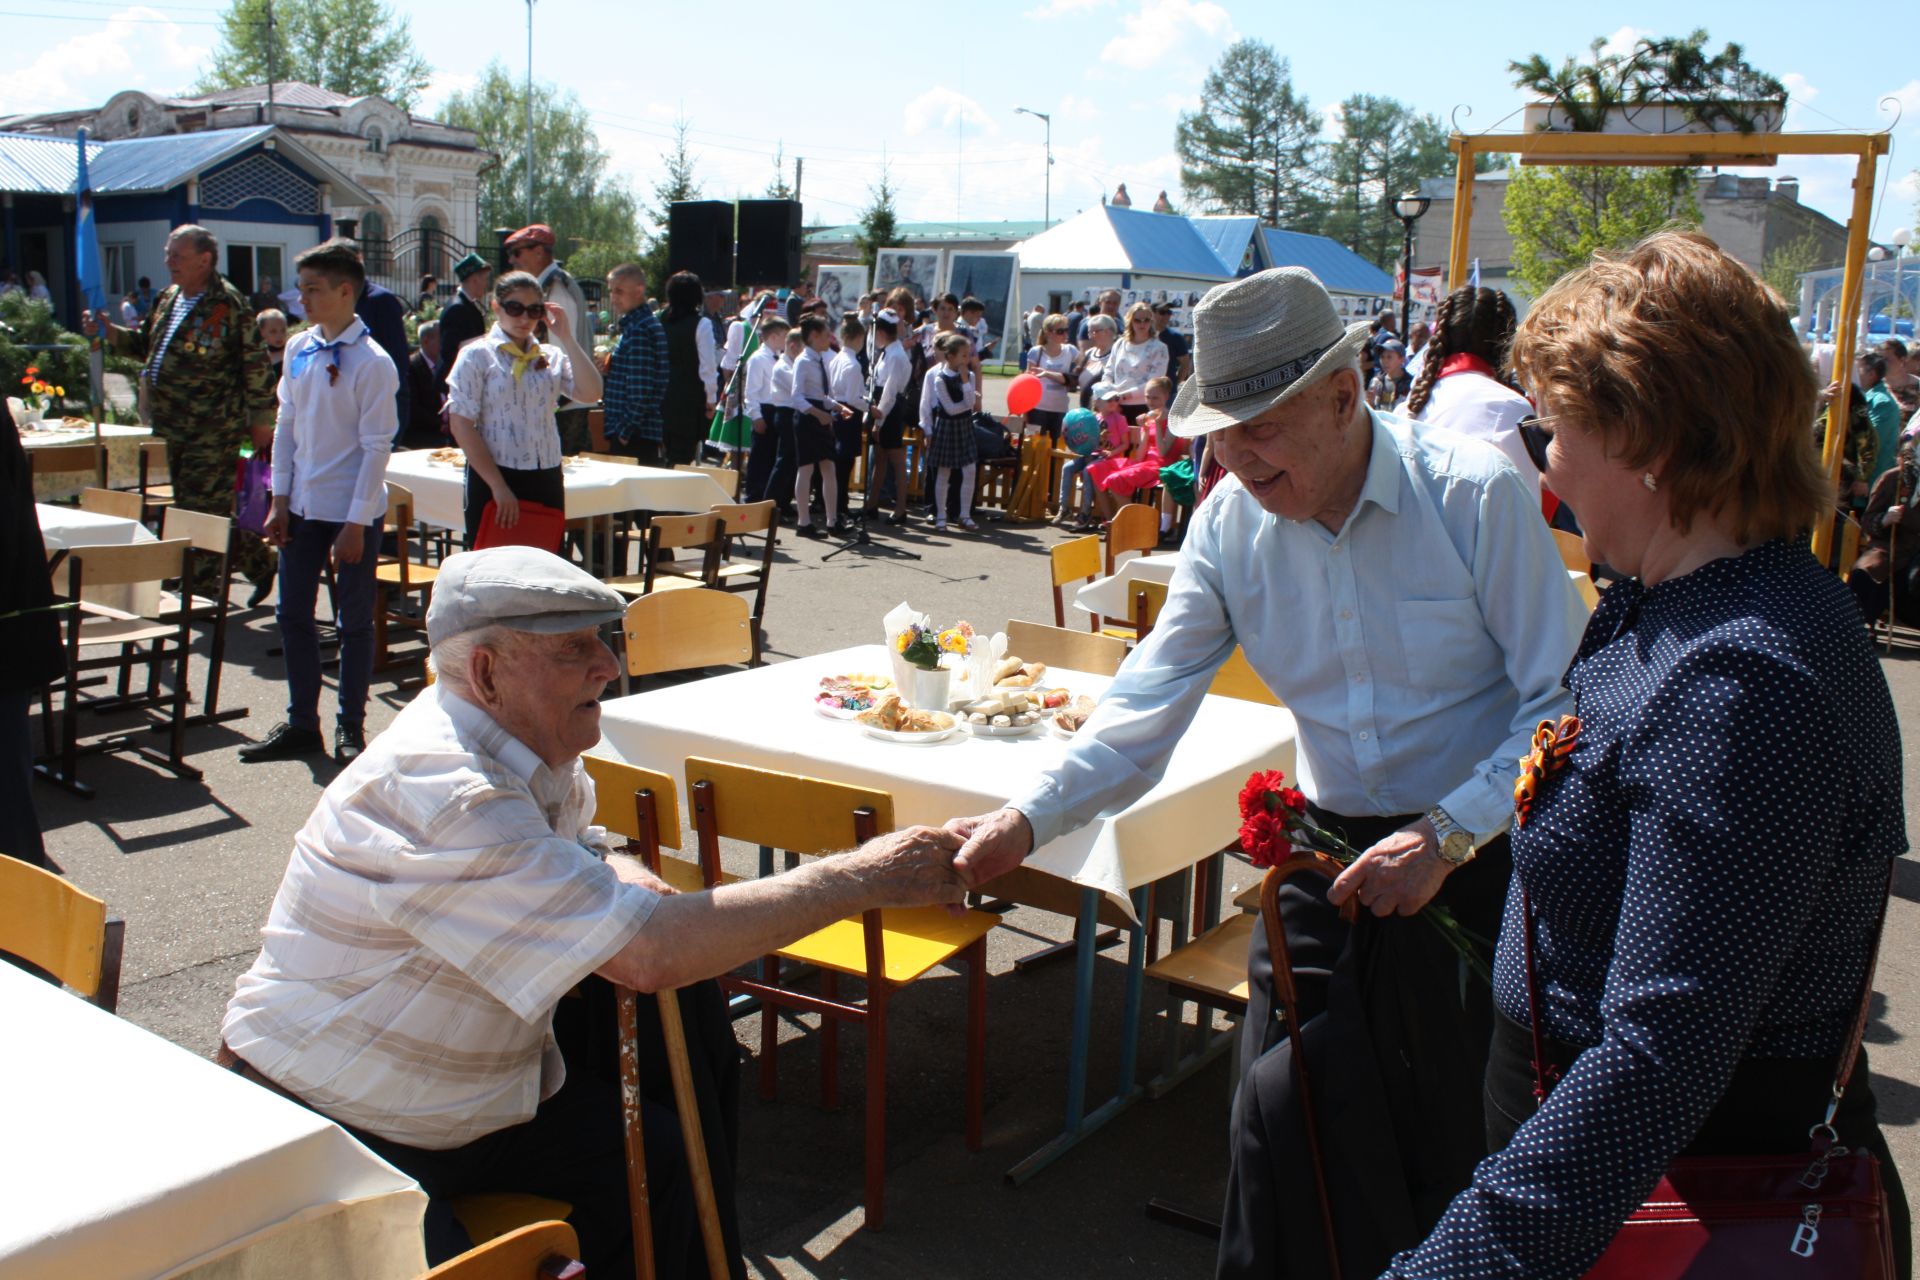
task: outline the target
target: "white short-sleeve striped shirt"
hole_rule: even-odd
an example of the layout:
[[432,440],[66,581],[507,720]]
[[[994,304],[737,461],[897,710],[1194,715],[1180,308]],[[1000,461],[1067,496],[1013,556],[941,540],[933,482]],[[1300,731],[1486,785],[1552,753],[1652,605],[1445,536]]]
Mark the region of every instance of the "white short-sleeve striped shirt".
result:
[[572,366],[563,349],[553,344],[540,344],[546,368],[530,365],[518,380],[513,377],[514,359],[503,349],[510,341],[497,324],[482,339],[469,343],[460,351],[448,376],[448,407],[450,414],[472,420],[497,465],[514,470],[536,470],[561,466],[562,449],[554,414],[561,397],[572,396],[574,385]]
[[596,853],[606,834],[592,824],[594,789],[579,763],[554,772],[481,710],[439,685],[428,688],[331,784],[300,833],[265,928],[262,952],[238,984],[223,1021],[224,1041],[259,1071],[339,1122],[409,1146],[445,1150],[524,1121],[561,1086],[565,1069],[551,1033],[552,1009],[577,981],[598,969],[638,932],[658,901],[652,891],[620,881]]

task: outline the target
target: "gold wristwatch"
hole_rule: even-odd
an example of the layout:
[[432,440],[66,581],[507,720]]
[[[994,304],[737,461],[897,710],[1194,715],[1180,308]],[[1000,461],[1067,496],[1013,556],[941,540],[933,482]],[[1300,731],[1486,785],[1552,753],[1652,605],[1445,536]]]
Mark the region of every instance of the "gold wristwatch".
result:
[[1437,853],[1440,859],[1450,867],[1456,868],[1472,860],[1476,853],[1476,841],[1474,835],[1458,825],[1442,807],[1434,806],[1425,816],[1435,829],[1438,839]]

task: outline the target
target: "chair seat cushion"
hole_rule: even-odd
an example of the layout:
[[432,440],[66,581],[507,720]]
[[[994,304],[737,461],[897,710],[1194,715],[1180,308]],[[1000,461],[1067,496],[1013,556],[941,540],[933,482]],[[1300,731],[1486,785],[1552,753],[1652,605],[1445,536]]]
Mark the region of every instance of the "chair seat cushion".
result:
[[[973,910],[958,918],[937,907],[885,909],[881,912],[886,979],[895,984],[908,983],[965,949],[1000,923],[999,915]],[[783,958],[813,964],[855,976],[864,976],[867,971],[863,921],[857,916],[837,921],[776,951]]]
[[409,589],[420,589],[430,586],[437,579],[438,567],[410,563],[406,566],[407,580],[403,585],[401,575],[401,565],[393,562],[376,565],[375,581],[384,586],[405,586]]

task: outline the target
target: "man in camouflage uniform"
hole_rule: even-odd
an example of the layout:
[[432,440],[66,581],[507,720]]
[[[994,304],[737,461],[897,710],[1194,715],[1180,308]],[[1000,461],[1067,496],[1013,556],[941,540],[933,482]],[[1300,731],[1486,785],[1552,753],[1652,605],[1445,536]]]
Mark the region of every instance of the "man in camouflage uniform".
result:
[[[236,464],[241,447],[251,441],[256,449],[269,448],[277,410],[274,372],[245,296],[217,272],[218,240],[204,228],[188,225],[174,229],[166,244],[165,259],[172,283],[162,291],[138,328],[111,324],[104,314],[89,315],[82,328],[88,337],[102,331],[115,352],[141,360],[155,434],[167,443],[176,504],[189,510],[230,516],[234,508]],[[245,534],[236,541],[235,566],[256,584],[258,596],[271,580],[273,562],[262,540]],[[211,562],[202,559],[195,584],[202,593],[225,590]]]

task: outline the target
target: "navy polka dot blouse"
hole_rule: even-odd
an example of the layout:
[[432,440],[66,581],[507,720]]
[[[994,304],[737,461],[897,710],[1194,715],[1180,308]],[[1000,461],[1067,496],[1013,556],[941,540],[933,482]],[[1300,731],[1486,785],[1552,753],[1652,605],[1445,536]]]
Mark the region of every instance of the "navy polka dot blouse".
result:
[[[1567,768],[1548,781],[1512,842],[1515,873],[1498,945],[1494,996],[1505,1015],[1528,1022],[1520,886],[1532,898],[1546,1033],[1586,1048],[1505,1150],[1484,1160],[1426,1242],[1395,1259],[1391,1277],[1580,1277],[1703,1124],[1744,1057],[1836,1057],[1850,1027],[1891,860],[1906,849],[1898,728],[1884,678],[1845,586],[1797,544],[1776,540],[1650,588],[1624,581],[1605,592],[1567,675],[1583,730]],[[1802,1099],[1812,1124],[1824,1099]]]

